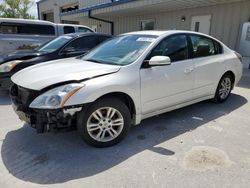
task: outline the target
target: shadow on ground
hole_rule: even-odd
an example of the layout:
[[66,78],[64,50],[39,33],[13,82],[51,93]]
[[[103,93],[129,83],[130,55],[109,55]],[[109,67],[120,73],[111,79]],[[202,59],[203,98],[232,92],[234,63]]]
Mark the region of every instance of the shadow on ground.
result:
[[237,86],[240,87],[248,89],[250,89],[250,69],[244,69],[243,74],[243,76],[241,80]]
[[21,180],[41,184],[52,184],[61,183],[76,179],[88,177],[105,171],[123,162],[129,158],[145,150],[149,150],[163,155],[174,155],[175,152],[162,147],[155,147],[159,144],[187,132],[192,131],[201,126],[222,116],[227,115],[248,102],[244,97],[233,94],[229,101],[223,104],[216,104],[208,102],[204,102],[194,105],[143,121],[141,126],[134,127],[126,139],[121,143],[113,147],[104,149],[98,149],[87,146],[78,136],[76,132],[55,135],[51,134],[37,135],[33,129],[26,125],[19,129],[8,133],[3,141],[1,153],[3,162],[10,174]]

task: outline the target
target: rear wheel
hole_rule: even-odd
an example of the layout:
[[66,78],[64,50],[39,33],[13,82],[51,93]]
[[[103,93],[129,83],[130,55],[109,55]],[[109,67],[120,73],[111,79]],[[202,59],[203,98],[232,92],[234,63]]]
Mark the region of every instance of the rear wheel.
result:
[[95,147],[108,147],[116,144],[120,142],[127,134],[129,130],[131,121],[131,116],[129,111],[127,107],[123,102],[118,99],[114,98],[105,98],[97,101],[84,112],[78,115],[78,130],[80,135],[86,143]]
[[213,101],[219,103],[225,102],[229,97],[233,88],[233,78],[231,74],[225,74],[220,81],[216,91],[215,97],[214,97]]

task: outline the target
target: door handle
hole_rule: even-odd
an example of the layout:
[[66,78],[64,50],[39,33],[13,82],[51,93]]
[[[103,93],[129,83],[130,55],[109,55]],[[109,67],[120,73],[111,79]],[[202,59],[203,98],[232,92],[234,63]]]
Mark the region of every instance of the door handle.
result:
[[192,67],[190,68],[186,68],[184,71],[184,73],[188,74],[194,71],[194,68]]

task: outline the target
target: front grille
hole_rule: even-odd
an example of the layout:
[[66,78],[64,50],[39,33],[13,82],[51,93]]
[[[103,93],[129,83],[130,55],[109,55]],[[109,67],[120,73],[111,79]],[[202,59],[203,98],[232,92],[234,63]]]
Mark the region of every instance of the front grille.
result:
[[13,85],[10,92],[11,97],[13,101],[20,109],[20,110],[25,111],[23,110],[28,109],[29,106],[34,99],[39,96],[39,91],[36,91],[28,89],[15,85]]

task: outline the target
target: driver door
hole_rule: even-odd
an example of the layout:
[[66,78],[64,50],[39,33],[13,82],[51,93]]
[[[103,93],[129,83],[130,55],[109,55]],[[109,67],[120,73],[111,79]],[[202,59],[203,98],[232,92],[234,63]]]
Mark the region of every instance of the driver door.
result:
[[166,56],[170,57],[171,61],[171,65],[161,66],[156,66],[145,68],[141,68],[140,72],[141,80],[141,95],[142,111],[143,115],[153,113],[156,111],[164,110],[166,108],[180,104],[188,101],[193,99],[193,91],[195,75],[194,74],[194,65],[192,59],[189,59],[188,45],[187,36],[184,34],[179,34],[177,35],[170,36],[162,40],[156,48],[152,50],[151,54],[147,58],[146,60],[150,60],[153,56]]

